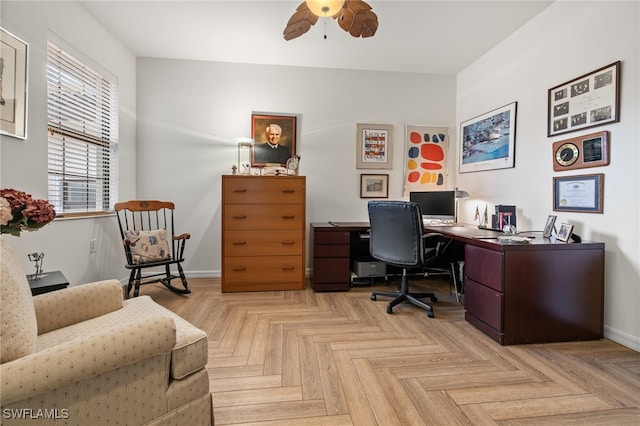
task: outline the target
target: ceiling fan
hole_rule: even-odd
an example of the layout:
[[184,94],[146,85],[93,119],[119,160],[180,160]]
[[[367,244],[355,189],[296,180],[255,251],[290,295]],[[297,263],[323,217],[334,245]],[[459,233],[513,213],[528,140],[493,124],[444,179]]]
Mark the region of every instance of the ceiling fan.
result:
[[299,5],[294,13],[289,20],[283,32],[284,40],[290,40],[298,37],[307,32],[317,22],[319,17],[330,17],[336,20],[341,28],[350,34],[354,37],[370,37],[374,35],[378,27],[378,20],[377,15],[373,12],[371,7],[364,0],[306,0]]

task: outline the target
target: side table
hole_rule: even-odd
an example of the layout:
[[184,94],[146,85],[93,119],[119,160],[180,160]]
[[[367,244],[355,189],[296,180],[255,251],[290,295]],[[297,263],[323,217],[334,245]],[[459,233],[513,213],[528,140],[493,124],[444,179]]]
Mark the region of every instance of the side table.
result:
[[33,296],[58,290],[68,287],[69,283],[66,277],[62,273],[61,271],[43,272],[38,278],[34,278],[33,275],[27,275],[30,288]]

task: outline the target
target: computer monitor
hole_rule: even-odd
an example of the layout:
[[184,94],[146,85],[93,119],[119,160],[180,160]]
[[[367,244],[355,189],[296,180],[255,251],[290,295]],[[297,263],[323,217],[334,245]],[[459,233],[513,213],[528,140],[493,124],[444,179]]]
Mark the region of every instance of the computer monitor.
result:
[[410,201],[419,204],[421,209],[424,220],[454,222],[456,218],[455,203],[455,191],[430,191],[410,192]]

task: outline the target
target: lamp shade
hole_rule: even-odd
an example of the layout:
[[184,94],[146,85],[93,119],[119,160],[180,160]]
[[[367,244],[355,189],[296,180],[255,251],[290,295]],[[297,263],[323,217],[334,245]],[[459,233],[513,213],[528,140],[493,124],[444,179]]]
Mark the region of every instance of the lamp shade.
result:
[[320,17],[332,16],[339,12],[344,2],[343,0],[306,0],[307,7],[309,8],[311,12]]

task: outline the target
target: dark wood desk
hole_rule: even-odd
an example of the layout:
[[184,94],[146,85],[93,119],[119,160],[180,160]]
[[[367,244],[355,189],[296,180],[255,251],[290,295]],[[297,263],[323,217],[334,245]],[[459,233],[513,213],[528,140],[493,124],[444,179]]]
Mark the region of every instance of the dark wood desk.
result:
[[[561,243],[538,235],[528,243],[502,243],[495,239],[500,233],[468,226],[439,226],[424,228],[429,232],[438,232],[451,239],[464,244],[464,299],[466,320],[502,345],[600,339],[603,335],[604,286],[604,243],[584,241],[580,243]],[[362,255],[363,247],[357,236],[368,230],[368,222],[335,225],[328,223],[311,223],[311,255],[313,266],[312,287],[317,291],[349,291],[350,269],[350,257]]]

